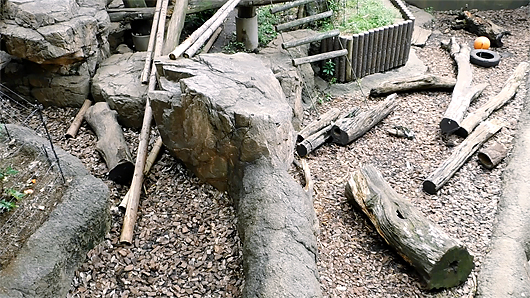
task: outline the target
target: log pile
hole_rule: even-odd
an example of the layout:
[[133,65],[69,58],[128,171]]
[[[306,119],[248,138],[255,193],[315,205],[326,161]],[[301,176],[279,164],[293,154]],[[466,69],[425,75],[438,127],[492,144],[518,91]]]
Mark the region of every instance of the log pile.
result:
[[427,289],[433,289],[453,287],[465,281],[473,268],[473,258],[460,242],[450,237],[438,226],[425,217],[409,203],[400,196],[384,179],[379,171],[371,165],[366,165],[354,173],[346,185],[345,195],[353,205],[367,216],[385,242],[395,249],[405,260],[415,268],[424,282]]

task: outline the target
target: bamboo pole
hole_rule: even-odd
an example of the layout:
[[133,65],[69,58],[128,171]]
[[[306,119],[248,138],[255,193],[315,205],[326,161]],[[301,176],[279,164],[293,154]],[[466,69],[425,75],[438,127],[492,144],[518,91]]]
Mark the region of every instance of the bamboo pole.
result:
[[70,126],[65,135],[65,138],[75,138],[76,135],[81,125],[84,118],[84,116],[86,112],[91,105],[92,104],[91,100],[87,99],[86,99],[77,114]]
[[[132,242],[134,227],[137,217],[137,213],[143,180],[143,172],[146,161],[147,149],[149,141],[150,129],[152,117],[152,111],[149,98],[147,98],[146,103],[142,127],[140,135],[134,173],[131,185],[131,195],[129,196],[120,238],[120,243],[127,244],[132,244]],[[165,27],[165,21],[169,0],[163,0],[161,12],[158,20],[153,20],[159,22],[156,37],[156,41],[154,55],[156,57],[160,56],[162,52]],[[149,83],[148,91],[152,91],[155,89],[156,81],[156,71],[151,71]],[[154,62],[152,66],[154,69]]]
[[[143,174],[144,176],[148,174],[151,168],[159,154],[160,151],[163,144],[162,139],[161,137],[158,137],[149,154],[145,162],[145,165],[143,170]],[[119,206],[118,206],[121,210],[125,211],[130,197],[132,188],[131,187],[123,198]]]
[[201,53],[208,53],[208,52],[211,48],[219,36],[223,29],[221,26],[217,28],[217,29],[213,34],[208,41],[204,46],[201,51]]
[[174,9],[169,23],[165,41],[162,53],[167,56],[179,43],[182,30],[186,16],[187,12],[188,4],[188,0],[179,0],[175,2]]
[[148,46],[144,68],[141,75],[141,80],[142,84],[148,83],[151,66],[152,62],[153,50],[155,45],[155,41],[158,24],[159,22],[155,20],[159,19],[161,7],[163,1],[157,0],[157,2],[153,19],[150,36]]
[[195,31],[183,42],[172,51],[169,55],[170,59],[175,60],[181,55],[200,37],[201,37],[206,30],[222,15],[227,11],[230,12],[239,4],[240,0],[229,0],[207,21],[199,28]]

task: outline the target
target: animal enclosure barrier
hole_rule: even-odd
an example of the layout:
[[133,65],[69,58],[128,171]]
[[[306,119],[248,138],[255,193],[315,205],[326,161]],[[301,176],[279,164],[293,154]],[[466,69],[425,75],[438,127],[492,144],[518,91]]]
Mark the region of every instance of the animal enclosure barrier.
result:
[[[62,188],[65,183],[57,156],[47,129],[45,119],[38,106],[29,102],[0,83],[0,203],[0,271],[15,256],[26,240],[46,219],[55,206],[60,201]],[[10,132],[11,124],[31,129],[38,135],[48,140],[48,144],[40,148],[30,148],[17,140]]]
[[401,0],[390,0],[399,11],[404,20],[396,24],[380,27],[356,34],[350,35],[343,35],[322,40],[320,50],[321,53],[329,52],[343,49],[347,49],[348,53],[347,57],[336,58],[336,69],[334,76],[338,82],[349,82],[362,77],[375,73],[387,71],[391,69],[405,65],[408,60],[415,20],[415,17]]

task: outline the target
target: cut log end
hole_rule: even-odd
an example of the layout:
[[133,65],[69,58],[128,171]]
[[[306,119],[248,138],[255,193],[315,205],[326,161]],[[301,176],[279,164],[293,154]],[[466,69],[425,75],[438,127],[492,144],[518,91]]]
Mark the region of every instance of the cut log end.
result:
[[423,183],[423,190],[429,194],[435,194],[437,190],[436,186],[432,181],[426,180]]
[[113,181],[117,183],[122,184],[129,183],[133,177],[135,165],[130,161],[122,160],[115,167],[109,171],[108,178]]
[[300,143],[296,145],[296,150],[297,154],[301,157],[305,157],[309,152],[309,149],[302,143]]
[[460,125],[455,121],[451,119],[447,118],[443,118],[440,123],[440,129],[445,133],[452,133],[456,131],[460,128]]
[[431,272],[431,276],[427,282],[426,287],[428,289],[450,288],[458,285],[465,281],[474,267],[473,258],[465,247],[457,246],[447,251],[442,257],[434,266]]

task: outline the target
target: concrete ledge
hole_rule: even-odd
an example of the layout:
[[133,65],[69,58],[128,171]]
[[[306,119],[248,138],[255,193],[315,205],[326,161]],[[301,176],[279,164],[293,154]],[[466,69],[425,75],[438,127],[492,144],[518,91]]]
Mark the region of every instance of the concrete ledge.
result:
[[[57,205],[48,218],[27,241],[17,255],[0,273],[0,298],[7,298],[20,297],[29,298],[33,297],[46,298],[66,297],[74,273],[78,266],[85,258],[87,252],[103,239],[109,228],[110,221],[109,206],[109,191],[107,186],[99,179],[92,176],[78,159],[61,149],[55,146],[65,177],[68,181],[62,202]],[[10,134],[18,144],[36,149],[45,147],[49,154],[52,154],[48,140],[36,136],[31,129],[13,125],[7,125]]]

